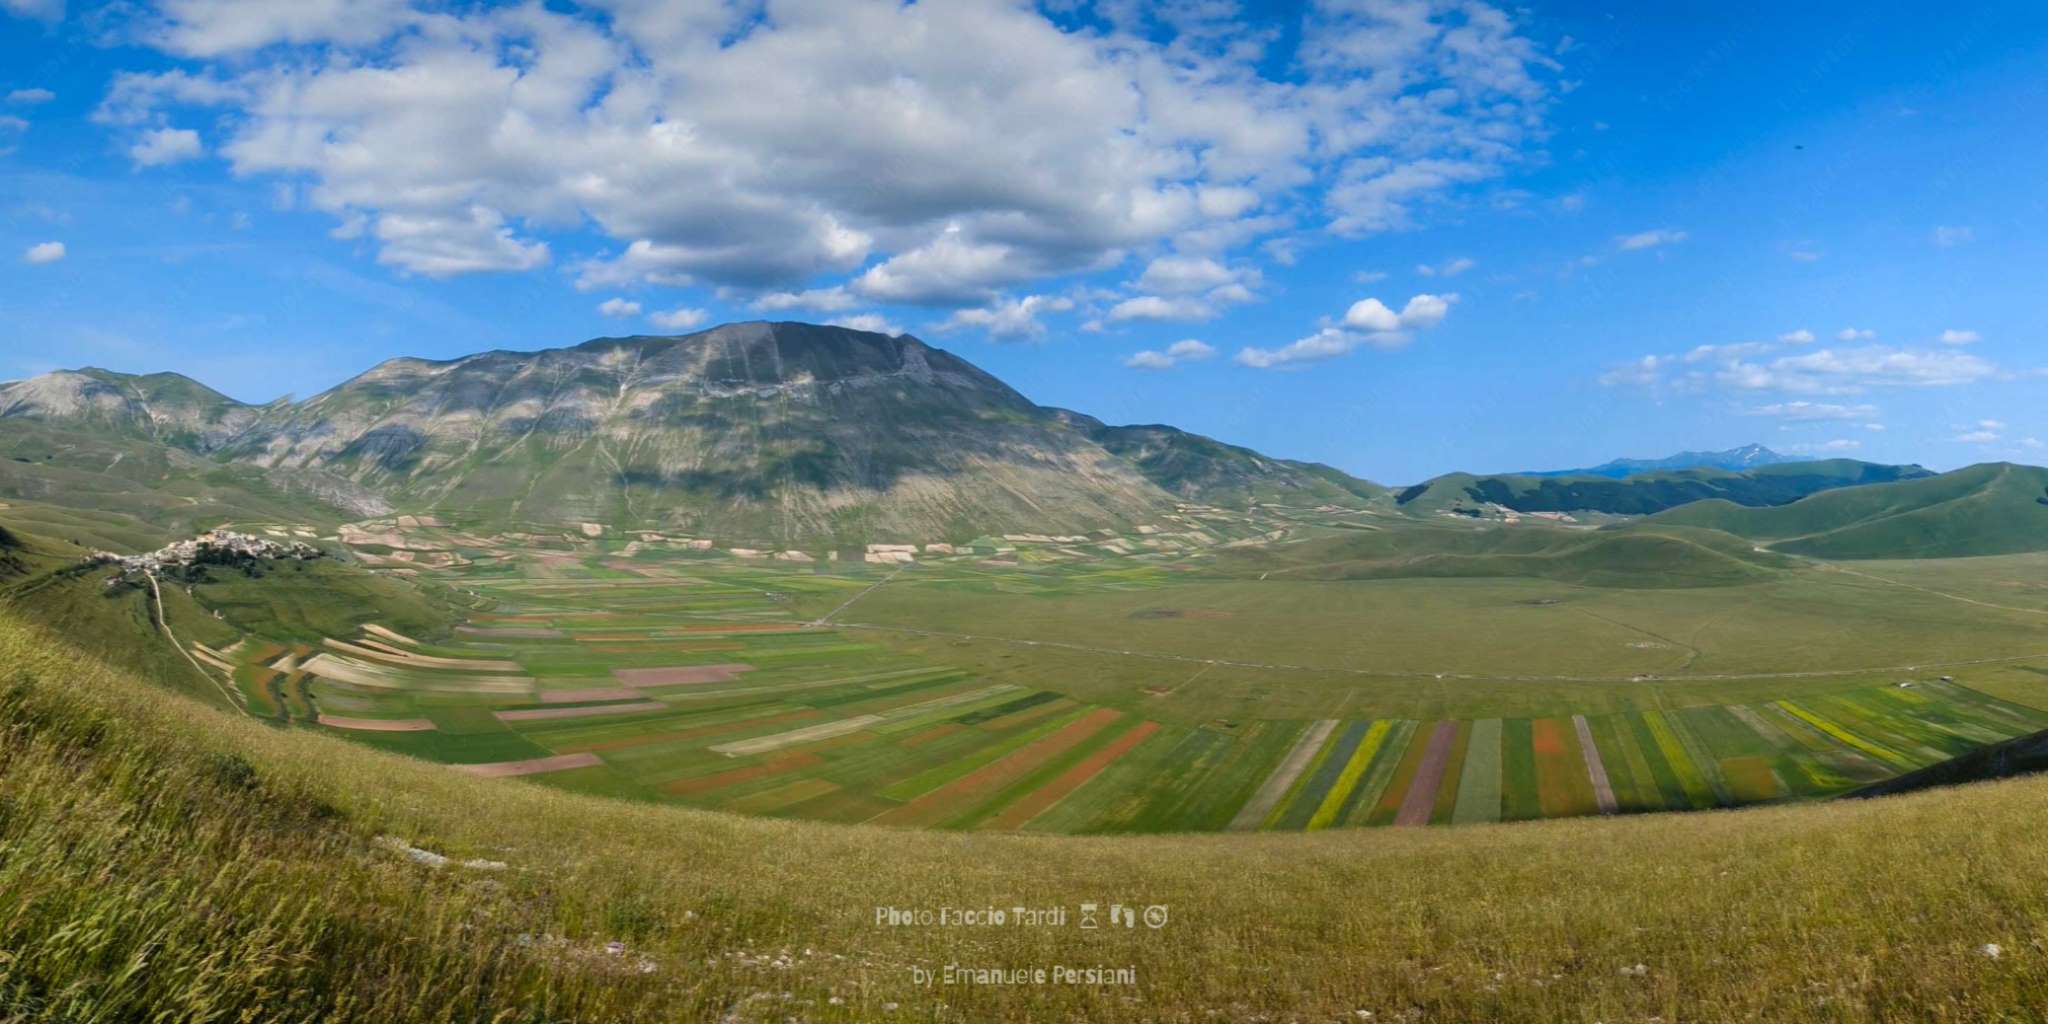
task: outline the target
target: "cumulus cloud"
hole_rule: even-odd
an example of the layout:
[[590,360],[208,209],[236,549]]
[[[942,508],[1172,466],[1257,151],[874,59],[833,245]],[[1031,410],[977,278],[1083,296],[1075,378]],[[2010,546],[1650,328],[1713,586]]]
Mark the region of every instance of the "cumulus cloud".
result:
[[66,245],[60,241],[48,241],[29,246],[25,251],[23,257],[24,261],[33,265],[51,264],[62,260],[67,256]]
[[1981,340],[1981,336],[1978,332],[1971,330],[1946,329],[1939,335],[1938,339],[1941,343],[1949,345],[1969,345]]
[[902,327],[890,321],[880,314],[866,313],[836,318],[826,322],[832,325],[858,330],[897,336],[907,333]]
[[682,331],[696,327],[707,321],[709,314],[705,309],[680,307],[675,309],[650,313],[648,319],[658,326],[666,329]]
[[938,327],[942,331],[966,328],[979,329],[995,339],[1024,339],[1040,337],[1046,332],[1038,317],[1047,312],[1071,310],[1074,304],[1072,300],[1062,296],[1031,295],[1020,298],[1001,300],[984,307],[957,310]]
[[1362,333],[1334,328],[1324,328],[1313,334],[1276,349],[1249,347],[1241,349],[1233,359],[1240,365],[1259,369],[1297,368],[1302,364],[1332,359],[1346,354],[1363,345],[1374,345],[1385,348],[1396,347],[1405,342],[1406,338],[1398,334],[1380,333]]
[[169,115],[197,106],[220,108],[227,131],[216,147],[235,173],[303,180],[310,205],[376,239],[386,264],[433,275],[544,265],[549,232],[593,226],[611,245],[574,269],[587,289],[653,281],[797,294],[823,276],[858,274],[843,285],[864,301],[984,308],[1033,281],[1108,267],[1151,247],[1215,254],[1286,232],[1325,230],[1354,235],[1410,224],[1429,205],[1514,167],[1543,132],[1556,66],[1505,11],[1482,1],[1311,5],[1298,33],[1221,37],[1210,19],[1143,12],[1068,30],[1030,5],[1005,0],[786,2],[764,15],[758,3],[622,0],[590,5],[448,5],[418,0],[161,0],[149,43],[195,63],[182,70],[117,75],[98,118],[122,131],[166,128]]
[[1171,294],[1185,294],[1205,291],[1238,281],[1238,274],[1215,260],[1205,257],[1166,256],[1151,261],[1136,282],[1136,287],[1147,292]]
[[1802,328],[1780,334],[1777,339],[1785,344],[1801,345],[1810,344],[1816,340],[1815,334],[1810,330]]
[[1240,350],[1234,358],[1241,365],[1262,369],[1290,367],[1340,356],[1362,346],[1388,350],[1404,347],[1411,339],[1410,331],[1436,327],[1444,320],[1457,297],[1453,294],[1437,295],[1424,293],[1412,296],[1398,314],[1375,297],[1363,299],[1351,305],[1337,325],[1326,326],[1317,332],[1278,349],[1248,347]]
[[501,213],[491,208],[477,205],[458,215],[384,213],[375,220],[374,235],[382,244],[379,261],[432,277],[483,271],[517,271],[531,269],[549,262],[549,249],[544,242],[526,242],[516,238]]
[[161,128],[147,132],[129,149],[129,155],[135,166],[144,167],[168,165],[199,157],[204,151],[198,132],[188,129]]
[[1201,320],[1211,318],[1215,312],[1214,307],[1198,298],[1182,296],[1170,297],[1146,295],[1124,300],[1112,306],[1107,315],[1110,320]]
[[606,300],[597,307],[600,314],[607,317],[619,317],[638,316],[642,311],[642,305],[638,302],[615,297]]
[[1617,249],[1624,251],[1635,251],[1655,248],[1679,243],[1684,241],[1689,237],[1687,231],[1672,229],[1653,229],[1617,237],[1615,241]]
[[10,90],[6,96],[6,101],[11,104],[28,105],[42,104],[54,100],[56,94],[48,89],[36,87]]
[[842,287],[797,291],[782,291],[765,293],[751,302],[754,309],[766,311],[801,310],[826,311],[842,311],[858,305],[860,299]]
[[1196,339],[1183,339],[1172,344],[1163,351],[1146,350],[1135,353],[1124,361],[1124,365],[1131,368],[1154,369],[1168,369],[1183,362],[1205,360],[1215,356],[1215,347]]
[[1876,331],[1871,329],[1851,327],[1846,327],[1838,331],[1835,336],[1838,341],[1846,342],[1870,340],[1876,338]]

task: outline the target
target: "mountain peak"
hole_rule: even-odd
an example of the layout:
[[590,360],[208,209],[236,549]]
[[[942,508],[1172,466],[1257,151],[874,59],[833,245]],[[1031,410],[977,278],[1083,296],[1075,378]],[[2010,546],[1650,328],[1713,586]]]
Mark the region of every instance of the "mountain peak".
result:
[[1764,466],[1812,460],[1782,455],[1759,443],[1751,443],[1720,451],[1685,451],[1658,458],[1619,458],[1591,467],[1527,472],[1515,475],[1539,477],[1577,476],[1597,476],[1621,478],[1641,473],[1693,469],[1719,469],[1739,472]]

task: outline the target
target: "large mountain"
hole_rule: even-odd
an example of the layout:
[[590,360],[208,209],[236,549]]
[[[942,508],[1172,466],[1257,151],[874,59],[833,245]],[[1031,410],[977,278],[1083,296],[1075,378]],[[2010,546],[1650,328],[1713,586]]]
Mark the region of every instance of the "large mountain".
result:
[[701,532],[730,540],[787,544],[964,538],[990,532],[1074,532],[1146,521],[1178,500],[1237,505],[1253,499],[1362,505],[1381,489],[1323,466],[1278,460],[1167,427],[1114,428],[1081,415],[1039,406],[969,362],[914,338],[802,323],[729,324],[686,336],[606,338],[563,349],[489,352],[452,360],[394,359],[305,402],[246,407],[175,375],[135,378],[89,370],[0,386],[0,423],[19,421],[96,436],[147,437],[222,464],[259,467],[272,475],[338,477],[403,509],[432,510],[497,524],[591,522]]
[[176,373],[131,375],[90,367],[74,371],[58,371],[27,380],[0,384],[0,417],[54,421],[107,435],[155,441],[177,447],[203,451],[220,446],[256,422],[260,411]]
[[1765,466],[1804,461],[1808,461],[1780,454],[1760,444],[1753,443],[1721,451],[1685,451],[1669,456],[1647,459],[1619,458],[1591,467],[1572,469],[1524,472],[1516,475],[1537,477],[1588,476],[1623,478],[1640,473],[1693,469],[1716,469],[1734,472],[1744,472]]
[[1823,460],[1766,465],[1742,473],[1708,468],[1638,473],[1622,477],[1448,474],[1397,492],[1397,505],[1412,513],[1437,513],[1491,503],[1522,512],[1595,512],[1644,516],[1711,498],[1741,506],[1784,505],[1815,493],[1835,488],[1913,479],[1932,475],[1920,466],[1891,466],[1851,460]]

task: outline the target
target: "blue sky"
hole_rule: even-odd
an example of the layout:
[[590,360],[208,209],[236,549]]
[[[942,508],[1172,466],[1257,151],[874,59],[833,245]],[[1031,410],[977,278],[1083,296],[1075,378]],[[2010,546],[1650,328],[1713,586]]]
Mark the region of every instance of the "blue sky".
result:
[[2048,13],[2029,3],[1968,5],[1933,18],[1922,4],[1652,5],[1622,18],[1591,4],[1434,2],[1078,3],[648,0],[496,6],[385,0],[158,0],[154,3],[0,0],[0,378],[80,365],[184,372],[248,401],[315,393],[386,357],[539,348],[751,318],[834,320],[906,331],[972,359],[1038,400],[1121,422],[1163,422],[1399,484],[1447,471],[1545,468],[1757,441],[1782,450],[1951,467],[1989,459],[2048,461],[2043,291],[2047,236]]

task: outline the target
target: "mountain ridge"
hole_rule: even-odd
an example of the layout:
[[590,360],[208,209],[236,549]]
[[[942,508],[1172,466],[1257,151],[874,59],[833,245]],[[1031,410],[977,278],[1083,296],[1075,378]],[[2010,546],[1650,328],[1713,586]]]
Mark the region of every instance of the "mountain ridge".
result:
[[1740,472],[1766,466],[1818,460],[1783,455],[1759,443],[1752,443],[1725,450],[1688,450],[1658,458],[1616,458],[1595,466],[1574,469],[1527,471],[1502,475],[1540,477],[1597,476],[1624,478],[1640,473],[1690,469],[1717,469]]
[[[442,360],[396,356],[307,399],[250,407],[192,381],[66,372],[0,385],[0,419],[151,440],[222,462],[286,474],[317,473],[345,480],[402,508],[509,522],[590,522],[726,534],[772,544],[805,545],[888,539],[962,539],[994,532],[1069,532],[1131,525],[1180,503],[1284,501],[1364,506],[1385,490],[1325,466],[1280,459],[1162,425],[1125,428],[1038,404],[966,359],[912,337],[793,322],[749,321],[686,334],[592,338],[573,346],[525,351],[498,349]],[[145,424],[184,424],[178,433]]]

